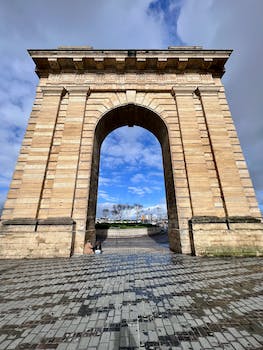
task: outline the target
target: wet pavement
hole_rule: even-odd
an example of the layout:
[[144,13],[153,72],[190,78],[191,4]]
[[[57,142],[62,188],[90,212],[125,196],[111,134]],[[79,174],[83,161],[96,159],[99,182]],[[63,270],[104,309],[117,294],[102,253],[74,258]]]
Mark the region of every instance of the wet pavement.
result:
[[167,248],[166,239],[161,236],[138,240],[134,247],[134,240],[117,241],[113,240],[104,242],[102,255],[74,257],[70,259],[0,260],[0,349],[56,349],[60,350],[91,349],[222,349],[230,350],[263,349],[263,301],[262,290],[263,262],[261,258],[201,258],[173,254]]

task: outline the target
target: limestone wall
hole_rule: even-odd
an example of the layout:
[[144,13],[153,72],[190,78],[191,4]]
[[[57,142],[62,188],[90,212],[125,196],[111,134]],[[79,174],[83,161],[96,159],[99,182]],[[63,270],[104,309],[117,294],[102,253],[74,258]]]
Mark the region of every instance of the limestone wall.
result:
[[65,257],[69,257],[73,254],[75,239],[74,225],[69,222],[65,223],[43,222],[45,221],[39,222],[32,220],[13,220],[13,222],[7,221],[0,225],[0,258],[10,258],[14,259],[21,258],[42,258]]
[[227,226],[226,223],[210,223],[193,223],[192,229],[195,253],[196,255],[239,256],[263,256],[263,224],[259,222],[257,223],[230,223]]
[[161,232],[161,228],[159,227],[151,227],[147,228],[139,228],[121,229],[117,228],[101,229],[96,229],[96,236],[99,238],[105,238],[103,239],[110,238],[134,238],[138,237],[149,236],[157,234]]

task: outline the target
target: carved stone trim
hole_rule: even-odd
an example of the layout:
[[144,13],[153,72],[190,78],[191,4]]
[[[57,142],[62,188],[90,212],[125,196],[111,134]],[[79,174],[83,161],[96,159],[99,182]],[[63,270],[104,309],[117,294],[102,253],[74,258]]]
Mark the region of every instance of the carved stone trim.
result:
[[226,217],[206,216],[194,216],[188,221],[194,224],[200,223],[205,224],[205,223],[209,224],[216,223],[223,223],[227,222],[232,223],[261,223],[261,219],[250,216],[231,216],[226,218]]
[[75,223],[75,222],[72,218],[68,217],[54,217],[56,218],[52,218],[42,219],[38,220],[30,218],[17,218],[6,220],[1,221],[2,226],[13,225],[71,225]]
[[164,92],[171,93],[171,89],[166,87],[153,87],[137,88],[136,85],[133,89],[125,87],[121,88],[118,87],[114,88],[95,87],[91,87],[90,91],[93,92],[106,92],[104,93],[113,92],[125,92],[128,90],[134,90],[137,92],[151,92],[158,93],[158,92],[162,93]]
[[57,58],[51,57],[50,58],[49,56],[48,61],[50,68],[54,70],[54,71],[58,71],[60,70],[60,66],[58,61]]
[[195,91],[198,96],[201,95],[217,95],[220,90],[220,87],[212,85],[210,86],[200,86],[195,90],[197,91]]
[[63,94],[66,92],[65,88],[62,86],[50,86],[49,85],[41,87],[42,91],[43,94],[46,95],[55,95],[55,96]]
[[76,70],[80,70],[80,71],[84,69],[83,62],[82,58],[73,58],[73,63]]
[[250,216],[232,216],[228,217],[229,224],[230,223],[260,223],[262,222],[261,219]]
[[196,86],[173,86],[171,90],[171,94],[174,96],[183,95],[189,95],[193,94],[196,89]]
[[226,222],[226,218],[225,217],[209,216],[194,216],[188,221],[191,222],[193,224],[201,223],[204,224],[220,223],[224,223]]
[[75,222],[72,218],[68,217],[56,217],[52,218],[49,218],[41,220],[38,220],[38,225],[71,225],[75,223]]
[[0,223],[5,226],[10,225],[36,225],[37,221],[36,219],[26,218],[16,218],[14,219],[4,220]]
[[90,94],[90,86],[88,85],[77,85],[73,86],[67,85],[67,87],[66,88],[70,95],[85,95]]
[[33,59],[36,65],[36,71],[39,76],[48,76],[49,73],[81,72],[86,71],[104,71],[106,70],[127,72],[136,70],[140,73],[142,69],[150,71],[155,70],[181,72],[185,70],[210,72],[215,75],[221,77],[224,73],[224,66],[232,51],[230,50],[204,50],[198,47],[181,47],[165,50],[95,50],[89,49],[83,50],[79,49],[49,50],[29,50],[29,53]]

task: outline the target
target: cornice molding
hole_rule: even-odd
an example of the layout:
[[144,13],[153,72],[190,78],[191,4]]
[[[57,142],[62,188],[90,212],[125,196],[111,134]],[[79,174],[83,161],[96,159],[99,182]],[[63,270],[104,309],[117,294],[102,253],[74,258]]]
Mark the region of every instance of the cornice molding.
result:
[[41,89],[43,94],[45,95],[58,96],[65,93],[66,92],[64,87],[62,86],[53,86],[45,85],[47,86],[42,86]]
[[220,90],[220,87],[212,85],[209,85],[205,86],[198,86],[196,90],[196,94],[200,96],[201,94],[201,96],[208,95],[217,95]]
[[76,85],[70,86],[72,85],[67,85],[66,88],[67,92],[68,90],[69,95],[89,95],[91,90],[89,85]]
[[181,85],[177,86],[176,85],[174,86],[173,86],[171,90],[171,94],[174,96],[183,95],[189,95],[193,94],[196,89],[196,86],[179,86]]
[[58,74],[80,72],[78,73],[89,72],[102,72],[106,74],[109,72],[121,72],[123,73],[133,71],[140,73],[147,71],[159,73],[163,72],[197,72],[210,73],[220,77],[224,74],[224,66],[232,51],[230,50],[205,50],[197,48],[179,48],[181,47],[167,50],[108,50],[78,49],[36,50],[29,50],[29,53],[36,65],[36,72],[41,77],[47,77],[50,73]]

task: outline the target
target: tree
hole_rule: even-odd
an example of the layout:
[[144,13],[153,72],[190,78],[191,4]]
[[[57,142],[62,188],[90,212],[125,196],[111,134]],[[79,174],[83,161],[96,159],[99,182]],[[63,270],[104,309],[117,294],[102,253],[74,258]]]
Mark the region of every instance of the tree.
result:
[[118,204],[116,207],[118,213],[119,219],[119,220],[123,220],[123,219],[125,216],[128,205],[126,204]]
[[136,221],[139,221],[139,219],[143,206],[144,205],[138,204],[134,204],[134,208],[136,213]]
[[108,208],[104,208],[103,211],[103,217],[107,219],[109,214],[109,209]]
[[112,207],[111,213],[113,217],[115,220],[118,219],[121,221],[124,219],[128,219],[132,214],[132,210],[135,210],[136,214],[136,220],[139,221],[140,216],[142,212],[143,205],[139,204],[130,205],[128,204],[114,204]]
[[119,218],[119,220],[122,220],[122,216],[123,206],[122,204],[118,204],[117,206],[117,210]]
[[126,220],[130,218],[132,213],[132,211],[134,207],[132,205],[126,204],[125,209],[125,216]]
[[157,211],[157,220],[160,220],[161,218],[161,209],[158,205],[156,209]]
[[115,205],[113,205],[111,212],[112,215],[115,220],[118,214],[117,206]]

